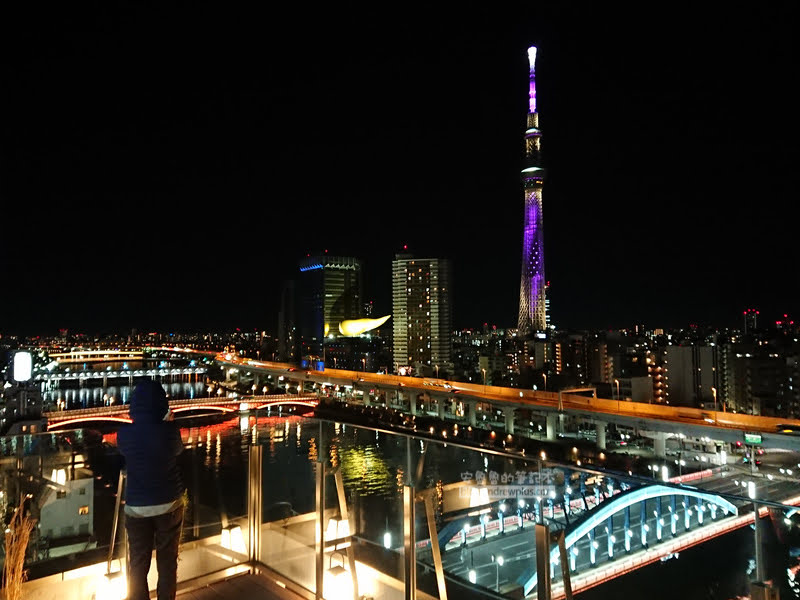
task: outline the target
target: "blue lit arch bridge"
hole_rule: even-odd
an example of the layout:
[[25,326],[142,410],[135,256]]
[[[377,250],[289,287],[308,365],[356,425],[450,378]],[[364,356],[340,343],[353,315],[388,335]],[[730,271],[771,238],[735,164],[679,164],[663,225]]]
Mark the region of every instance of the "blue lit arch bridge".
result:
[[[444,574],[505,594],[537,597],[537,563],[548,565],[553,599],[565,597],[561,547],[555,539],[563,537],[565,563],[572,592],[583,591],[652,563],[673,558],[692,547],[745,526],[753,525],[754,505],[749,493],[758,498],[760,516],[764,517],[771,506],[788,515],[800,501],[800,485],[791,478],[769,478],[724,466],[668,480],[587,471],[558,465],[553,485],[538,488],[541,495],[519,498],[497,494],[508,486],[493,486],[483,477],[451,484],[435,492],[441,512],[436,538]],[[547,525],[551,537],[544,562],[537,562],[535,524]],[[417,543],[418,557],[434,571],[436,566],[430,537]],[[459,505],[457,498],[470,498]]]
[[[598,571],[592,574],[591,581],[599,583],[610,576],[603,568],[621,554],[626,557],[634,553],[640,554],[635,560],[614,562],[610,575],[616,576],[665,556],[673,555],[697,543],[698,539],[707,539],[730,530],[728,517],[739,516],[739,507],[716,493],[687,487],[681,489],[657,483],[634,486],[622,485],[622,489],[616,493],[610,489],[608,496],[569,522],[567,514],[562,524],[550,518],[551,531],[561,529],[564,534],[564,545],[571,573]],[[536,569],[528,569],[517,580],[527,596],[535,587],[537,582]],[[549,560],[551,579],[555,579],[560,569],[560,547],[551,548]],[[651,545],[664,544],[664,552],[653,552],[652,560],[644,561]]]

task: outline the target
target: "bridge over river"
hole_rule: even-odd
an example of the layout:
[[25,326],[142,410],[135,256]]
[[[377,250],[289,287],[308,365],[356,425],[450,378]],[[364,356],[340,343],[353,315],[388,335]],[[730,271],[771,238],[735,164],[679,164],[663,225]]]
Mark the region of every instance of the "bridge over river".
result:
[[[547,525],[550,533],[563,534],[565,555],[555,541],[549,543],[549,555],[543,563],[549,565],[553,600],[566,597],[561,561],[565,559],[572,592],[578,592],[658,561],[669,559],[692,547],[745,526],[753,526],[755,510],[748,497],[758,498],[759,517],[765,517],[770,507],[785,514],[800,503],[800,485],[792,478],[767,477],[726,466],[663,481],[654,481],[641,478],[599,479],[591,486],[583,479],[546,497],[530,499],[492,498],[490,502],[444,515],[445,525],[438,530],[437,546],[441,548],[442,569],[447,574],[505,594],[520,588],[525,596],[535,593],[537,583],[535,523]],[[433,569],[435,560],[430,538],[417,542],[418,556]],[[446,506],[448,494],[455,495],[461,484],[444,490]]]
[[[300,406],[312,409],[318,405],[317,397],[313,395],[280,394],[240,397],[232,398],[228,397],[203,399],[186,399],[169,401],[170,409],[177,415],[215,412],[220,413],[232,413],[279,408],[283,406]],[[47,430],[78,427],[93,422],[131,422],[128,405],[112,405],[89,408],[53,411],[42,413],[43,418],[47,419]]]

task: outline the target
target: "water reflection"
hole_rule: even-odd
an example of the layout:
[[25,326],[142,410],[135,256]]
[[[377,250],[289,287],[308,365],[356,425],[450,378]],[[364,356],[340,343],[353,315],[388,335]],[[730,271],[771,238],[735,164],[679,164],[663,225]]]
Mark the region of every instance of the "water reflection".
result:
[[[128,404],[133,388],[129,385],[110,385],[105,387],[101,385],[97,387],[65,388],[48,389],[42,392],[43,401],[45,406],[54,406],[61,402],[65,402],[68,409],[85,408],[117,404]],[[205,393],[205,384],[200,382],[174,381],[160,380],[169,398],[174,399],[191,399],[203,397]],[[102,380],[97,380],[100,384]]]
[[[104,379],[88,379],[81,383],[74,381],[65,381],[40,384],[44,406],[55,406],[62,403],[69,409],[128,403],[134,386],[143,378],[138,378],[109,380],[110,385],[103,385]],[[168,396],[174,399],[191,399],[207,395],[202,374],[188,376],[168,376],[158,377],[159,382],[163,385]],[[117,362],[86,363],[69,366],[70,372],[90,371],[95,372],[146,369],[175,366],[161,361],[121,361]]]

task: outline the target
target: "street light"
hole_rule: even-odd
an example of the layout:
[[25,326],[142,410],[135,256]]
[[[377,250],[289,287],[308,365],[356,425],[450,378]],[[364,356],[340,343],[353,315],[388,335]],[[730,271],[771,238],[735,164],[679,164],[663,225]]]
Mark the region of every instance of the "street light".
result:
[[713,396],[714,402],[714,407],[715,413],[718,409],[717,402],[717,391],[716,387],[711,387],[711,391]]
[[486,383],[486,369],[481,369],[483,376],[483,384],[485,387]]
[[495,591],[499,591],[499,568],[504,565],[504,558],[501,556],[496,556],[492,553],[491,560],[495,563],[496,569],[496,580]]
[[547,375],[548,374],[544,373],[541,375],[543,376],[544,386],[544,391],[546,391],[547,387]]
[[620,399],[619,379],[618,381],[618,379],[614,379],[614,383],[616,384],[616,398],[619,402]]
[[362,370],[365,371],[366,369],[366,358],[363,358],[361,359],[362,363]]
[[436,375],[437,380],[438,378],[439,366],[437,365],[435,365]]

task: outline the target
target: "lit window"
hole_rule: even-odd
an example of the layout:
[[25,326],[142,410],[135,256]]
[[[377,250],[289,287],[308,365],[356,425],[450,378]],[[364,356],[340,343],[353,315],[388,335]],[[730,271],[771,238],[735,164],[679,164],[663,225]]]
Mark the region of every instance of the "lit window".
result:
[[84,506],[79,507],[78,512],[79,515],[88,515],[89,513],[89,509],[88,505],[84,505]]

